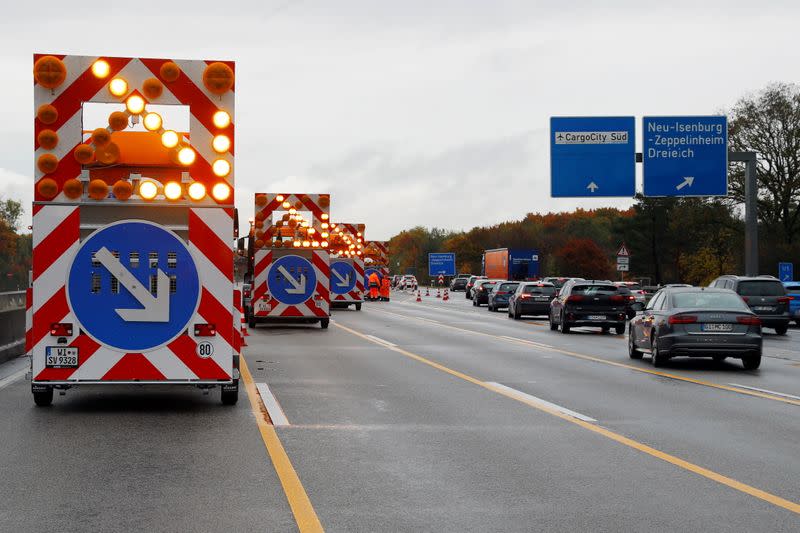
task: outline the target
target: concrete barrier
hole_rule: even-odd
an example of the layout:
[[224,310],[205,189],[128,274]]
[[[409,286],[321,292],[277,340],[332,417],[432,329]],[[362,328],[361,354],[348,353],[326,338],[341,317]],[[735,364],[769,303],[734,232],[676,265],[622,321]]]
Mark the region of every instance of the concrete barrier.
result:
[[25,314],[25,291],[0,292],[0,363],[23,354],[25,350],[25,329],[26,325]]

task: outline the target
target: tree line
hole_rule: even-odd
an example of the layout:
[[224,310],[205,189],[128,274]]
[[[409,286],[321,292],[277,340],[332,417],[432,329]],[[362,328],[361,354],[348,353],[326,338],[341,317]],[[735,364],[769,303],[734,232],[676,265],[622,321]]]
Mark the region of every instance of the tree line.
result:
[[[390,240],[391,268],[398,273],[415,273],[422,283],[427,282],[427,253],[447,251],[456,253],[458,272],[480,274],[482,251],[494,248],[539,248],[542,276],[576,276],[598,279],[619,279],[615,264],[616,251],[621,243],[626,243],[632,254],[626,279],[643,279],[652,283],[684,282],[703,285],[722,274],[744,272],[744,168],[732,163],[729,176],[729,196],[716,198],[647,198],[637,195],[633,206],[626,210],[608,208],[544,214],[530,213],[521,219],[462,231],[417,227],[402,231]],[[761,273],[776,275],[779,261],[800,262],[800,89],[797,85],[781,83],[770,85],[758,93],[743,97],[728,112],[729,150],[758,152],[759,261]]]
[[20,202],[12,199],[0,199],[0,292],[22,290],[28,286],[28,273],[31,268],[32,254],[32,237],[30,233],[20,233],[20,220],[23,210]]

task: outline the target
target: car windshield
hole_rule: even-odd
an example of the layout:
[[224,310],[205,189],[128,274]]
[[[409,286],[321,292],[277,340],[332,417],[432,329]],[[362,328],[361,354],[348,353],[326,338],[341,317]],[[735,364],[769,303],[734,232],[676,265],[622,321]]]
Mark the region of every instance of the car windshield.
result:
[[737,292],[743,296],[781,296],[786,294],[784,286],[779,281],[743,281],[739,283]]
[[739,296],[731,293],[719,292],[698,291],[696,292],[680,292],[673,295],[673,307],[678,308],[716,309],[744,311],[749,309]]
[[612,295],[618,293],[618,288],[612,285],[576,285],[572,290],[572,294],[579,295]]
[[517,283],[503,283],[498,286],[497,289],[498,292],[503,291],[514,291],[519,284]]
[[556,288],[552,286],[527,285],[523,287],[523,293],[528,294],[533,294],[552,295],[556,293]]

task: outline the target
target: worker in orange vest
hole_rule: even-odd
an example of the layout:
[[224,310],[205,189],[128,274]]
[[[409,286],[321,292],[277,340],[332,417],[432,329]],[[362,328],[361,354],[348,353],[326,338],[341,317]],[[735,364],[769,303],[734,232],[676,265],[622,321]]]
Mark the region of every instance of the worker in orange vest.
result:
[[383,301],[390,301],[390,282],[388,276],[384,276],[381,286],[380,293],[380,299]]
[[380,279],[376,272],[372,272],[369,277],[369,298],[372,302],[378,300],[379,295],[379,291]]

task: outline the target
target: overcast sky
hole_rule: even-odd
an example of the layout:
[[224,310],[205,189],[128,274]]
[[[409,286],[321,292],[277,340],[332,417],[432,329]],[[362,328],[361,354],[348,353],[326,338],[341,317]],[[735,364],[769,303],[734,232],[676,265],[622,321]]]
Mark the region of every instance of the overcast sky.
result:
[[550,115],[628,115],[711,114],[731,106],[739,97],[775,81],[796,82],[800,77],[796,38],[800,1],[706,2],[475,0],[298,0],[158,2],[141,1],[101,5],[43,1],[4,3],[0,20],[0,52],[4,75],[0,96],[4,106],[0,131],[0,195],[32,201],[33,146],[32,52],[202,59],[231,59],[237,61],[236,141],[237,203],[243,223],[253,212],[253,192],[331,192],[333,220],[367,223],[367,238],[383,240],[414,224],[458,229],[522,218],[526,213],[628,204],[630,200],[555,200],[550,198],[547,124]]

